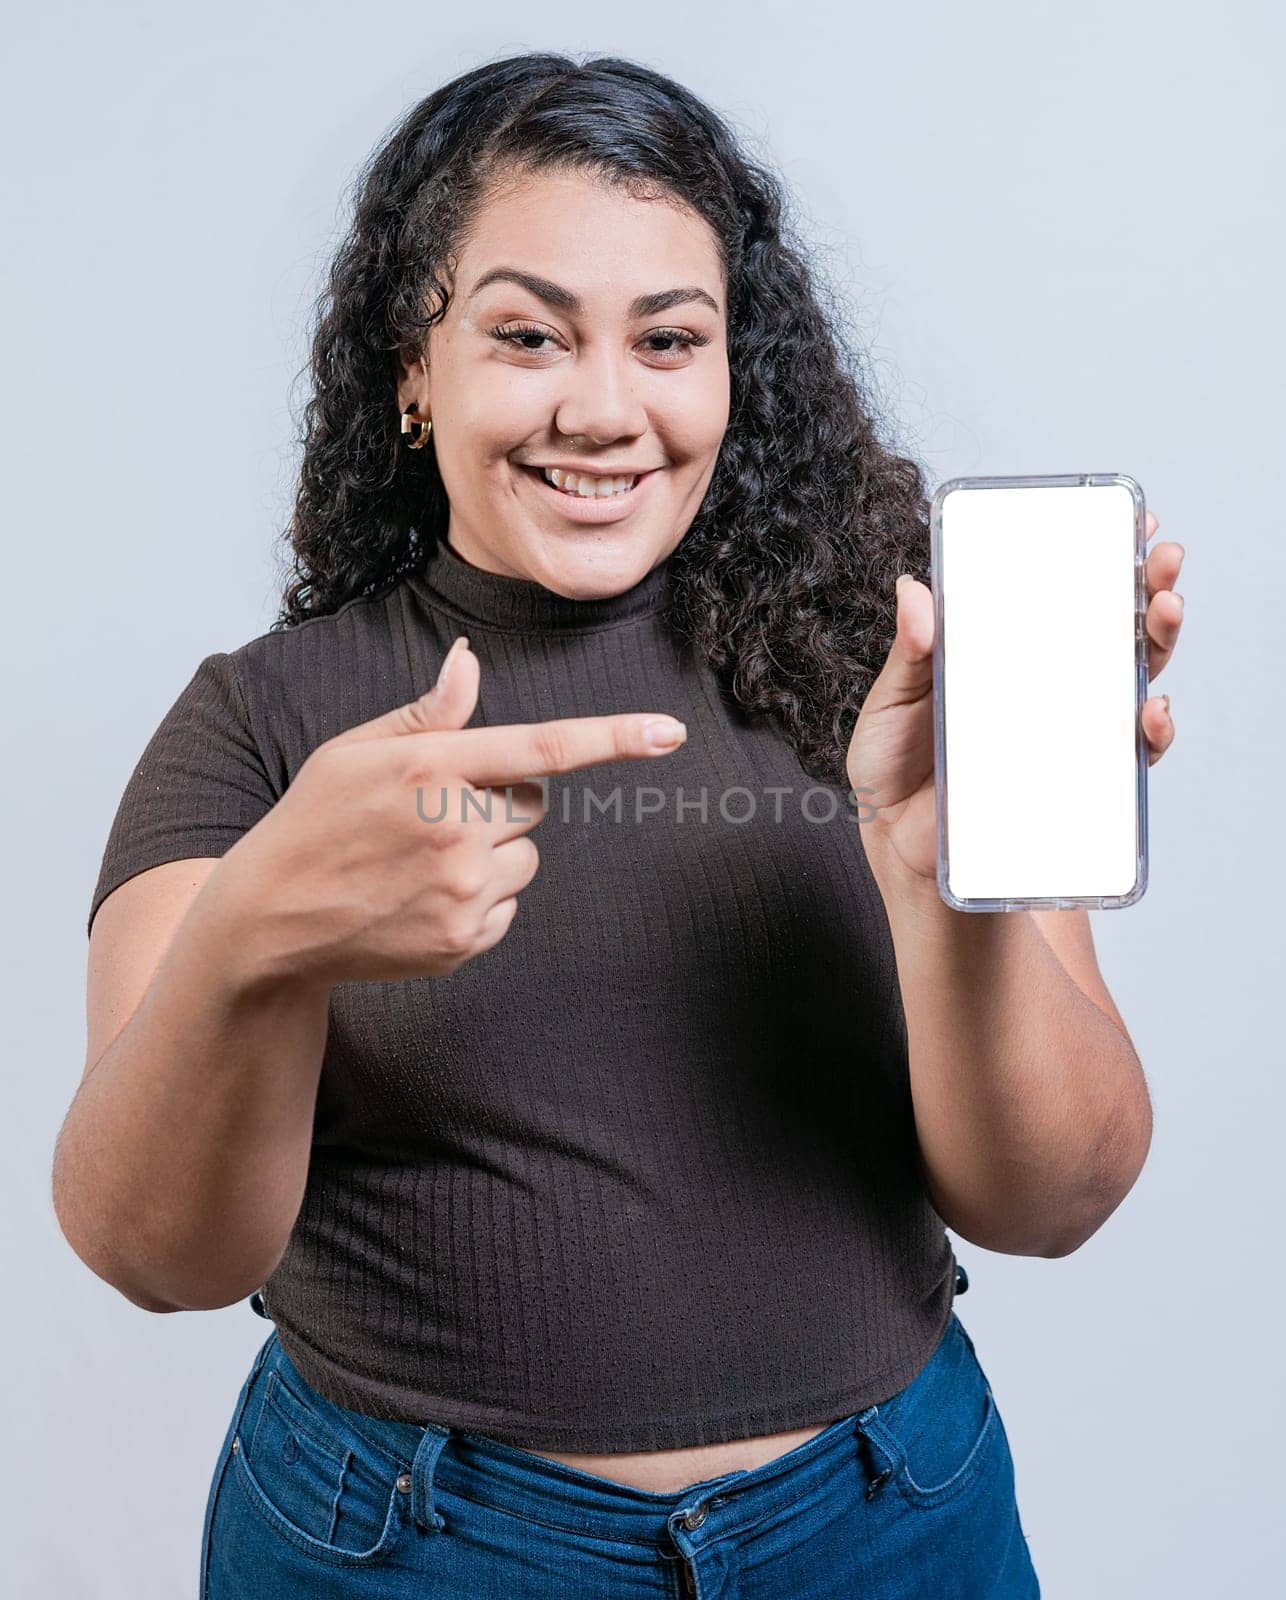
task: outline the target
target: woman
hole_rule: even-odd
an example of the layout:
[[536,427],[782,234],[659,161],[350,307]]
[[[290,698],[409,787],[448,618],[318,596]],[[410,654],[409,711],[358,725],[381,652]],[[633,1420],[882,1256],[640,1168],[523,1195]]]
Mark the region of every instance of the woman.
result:
[[[1151,1136],[1147,1087],[1079,914],[957,915],[934,885],[930,597],[923,484],[916,466],[884,449],[802,257],[783,238],[780,189],[691,93],[636,63],[536,54],[482,65],[416,105],[369,164],[316,335],[290,584],[276,628],[236,650],[206,657],[152,738],[119,806],[91,907],[90,1066],[63,1130],[54,1181],[61,1222],[82,1257],[137,1304],[158,1311],[223,1307],[248,1294],[274,1324],[238,1397],[211,1485],[202,1547],[202,1593],[791,1596],[1036,1595],[1002,1420],[953,1298],[965,1284],[943,1226],[986,1248],[1051,1257],[1076,1248],[1134,1184]],[[1178,637],[1178,545],[1149,557],[1154,671]],[[1156,756],[1174,735],[1165,706],[1150,699],[1144,725]]]

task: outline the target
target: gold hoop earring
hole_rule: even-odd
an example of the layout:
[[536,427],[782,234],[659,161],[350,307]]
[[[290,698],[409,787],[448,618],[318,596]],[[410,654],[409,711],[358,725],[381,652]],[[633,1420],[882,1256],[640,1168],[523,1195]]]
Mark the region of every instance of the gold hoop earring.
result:
[[422,449],[427,442],[432,429],[432,421],[428,419],[419,419],[415,417],[416,405],[412,404],[403,412],[401,422],[401,431],[403,435],[411,435],[409,449]]

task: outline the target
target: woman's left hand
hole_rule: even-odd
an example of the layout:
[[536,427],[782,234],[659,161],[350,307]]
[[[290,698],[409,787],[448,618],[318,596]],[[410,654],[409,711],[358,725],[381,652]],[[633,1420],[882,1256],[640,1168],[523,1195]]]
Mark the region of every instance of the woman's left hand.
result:
[[[934,603],[931,589],[912,578],[899,583],[896,638],[882,669],[872,685],[856,723],[846,757],[846,774],[859,803],[877,808],[875,818],[862,822],[861,830],[868,849],[892,850],[907,870],[936,881],[936,807],[934,773],[933,670]],[[1149,680],[1158,676],[1173,655],[1182,623],[1183,601],[1173,590],[1185,553],[1181,545],[1169,540],[1156,546],[1148,555],[1145,568],[1149,600],[1147,614]],[[1148,697],[1142,710],[1142,724],[1149,748],[1149,767],[1169,748],[1175,733],[1167,695]],[[1151,511],[1146,512],[1147,539],[1151,539],[1160,525]]]

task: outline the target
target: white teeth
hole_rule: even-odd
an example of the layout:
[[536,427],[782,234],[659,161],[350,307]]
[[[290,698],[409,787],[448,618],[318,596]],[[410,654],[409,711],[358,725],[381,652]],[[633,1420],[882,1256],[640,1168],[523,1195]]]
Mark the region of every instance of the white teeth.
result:
[[637,481],[637,477],[594,477],[569,473],[557,468],[542,469],[545,479],[563,492],[577,494],[583,498],[604,497],[630,491]]

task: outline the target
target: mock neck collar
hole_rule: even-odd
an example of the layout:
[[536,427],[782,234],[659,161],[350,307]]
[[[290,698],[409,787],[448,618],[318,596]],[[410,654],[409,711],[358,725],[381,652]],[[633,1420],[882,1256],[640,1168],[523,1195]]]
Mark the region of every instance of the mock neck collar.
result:
[[617,625],[664,609],[668,595],[668,556],[628,590],[601,598],[575,599],[559,595],[536,581],[494,573],[469,563],[442,539],[431,544],[422,566],[407,579],[411,586],[430,600],[442,603],[459,617],[475,626],[513,632],[541,633]]

